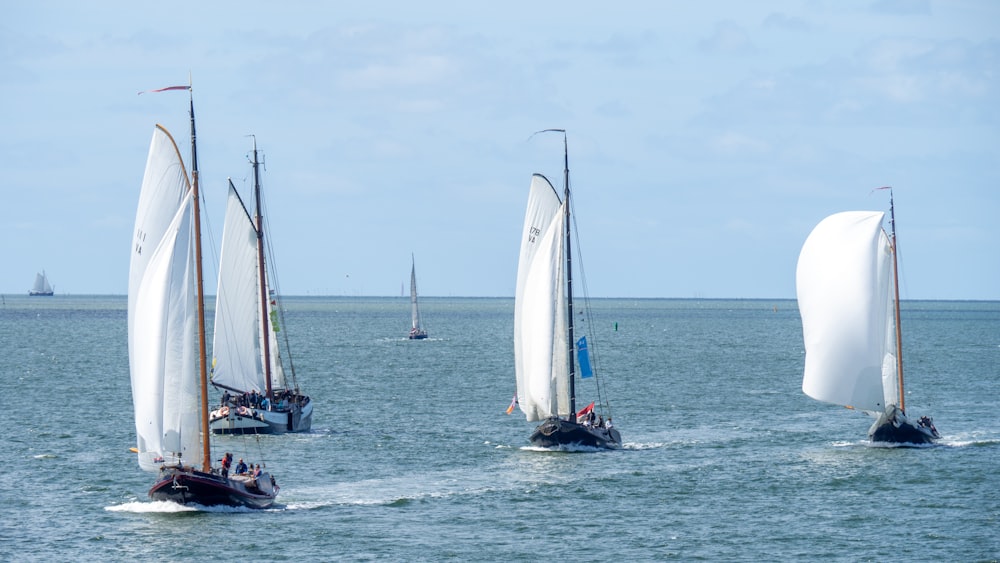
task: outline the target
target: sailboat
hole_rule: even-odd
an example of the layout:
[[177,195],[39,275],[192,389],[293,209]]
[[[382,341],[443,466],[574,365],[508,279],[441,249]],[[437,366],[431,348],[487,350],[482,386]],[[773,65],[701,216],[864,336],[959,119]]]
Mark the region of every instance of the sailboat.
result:
[[[585,336],[575,341],[570,215],[570,191],[568,161],[568,144],[564,129],[549,129],[564,135],[564,187],[562,200],[545,175],[533,174],[523,228],[518,266],[514,318],[514,349],[517,392],[508,414],[516,403],[529,422],[541,421],[529,437],[532,445],[545,448],[562,448],[576,446],[604,449],[617,449],[622,445],[620,433],[612,424],[609,405],[601,403],[601,423],[595,423],[594,403],[576,412],[576,378],[592,376]],[[576,356],[579,360],[581,373],[577,374]],[[604,410],[609,416],[604,423]]]
[[417,296],[417,289],[415,271],[415,260],[411,253],[411,272],[410,287],[411,309],[411,329],[409,333],[409,339],[426,339],[428,336],[426,330],[422,327],[418,305]]
[[876,211],[850,211],[833,214],[820,222],[807,237],[798,258],[796,284],[806,353],[802,388],[805,394],[815,399],[860,410],[876,419],[867,433],[872,443],[926,444],[940,437],[930,418],[925,416],[915,422],[906,417],[898,281],[898,266],[894,208],[890,190],[890,234],[883,227],[885,213]]
[[[224,227],[216,303],[211,384],[223,390],[221,405],[210,413],[209,426],[214,433],[269,433],[302,432],[310,430],[313,405],[309,397],[301,393],[298,384],[288,386],[279,343],[281,331],[280,305],[266,273],[264,225],[262,213],[258,151],[254,140],[252,165],[254,181],[255,215],[251,217],[231,180]],[[288,352],[289,369],[294,383],[294,365]]]
[[49,283],[44,269],[41,273],[36,273],[36,276],[33,287],[29,291],[29,296],[53,296],[54,292],[53,288]]
[[[140,468],[159,474],[148,494],[151,499],[206,506],[224,505],[263,509],[272,505],[279,489],[268,472],[252,475],[228,475],[228,467],[213,468],[208,424],[206,336],[201,259],[198,176],[193,97],[190,104],[192,172],[190,181],[175,141],[163,126],[155,126],[138,203],[130,265],[128,301],[128,339],[130,371],[137,440],[136,452]],[[167,88],[190,90],[190,86]]]

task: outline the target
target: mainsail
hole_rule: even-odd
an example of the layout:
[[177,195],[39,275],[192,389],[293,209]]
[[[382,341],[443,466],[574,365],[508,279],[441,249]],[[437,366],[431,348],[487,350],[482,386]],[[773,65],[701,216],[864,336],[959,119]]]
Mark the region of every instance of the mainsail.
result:
[[234,187],[230,181],[219,270],[213,349],[212,383],[241,392],[256,391],[260,393],[266,390],[263,349],[264,343],[263,330],[271,331],[268,338],[272,371],[272,383],[279,388],[284,387],[284,378],[273,325],[270,320],[261,318],[261,297],[258,261],[257,233],[252,220]]
[[417,331],[421,330],[421,326],[420,317],[417,299],[417,289],[415,271],[415,263],[411,255],[411,273],[410,288],[412,329]]
[[806,355],[802,389],[810,397],[876,414],[884,412],[887,405],[898,404],[893,313],[892,249],[882,226],[884,212],[853,211],[834,214],[820,222],[805,241],[799,257],[796,275],[798,305],[802,319]]
[[535,174],[531,183],[520,252],[515,299],[514,324],[514,348],[518,403],[528,421],[539,421],[551,416],[566,416],[570,413],[567,330],[565,299],[564,243],[565,223],[564,205],[552,185],[543,175]]
[[36,277],[32,288],[29,293],[37,295],[49,295],[53,293],[53,289],[49,283],[46,275],[44,271],[40,273],[36,273]]
[[140,468],[156,472],[164,461],[196,462],[200,452],[199,403],[197,392],[197,306],[192,194],[185,169],[175,143],[167,131],[158,125],[153,134],[138,204],[130,266],[128,301],[128,339],[130,370]]

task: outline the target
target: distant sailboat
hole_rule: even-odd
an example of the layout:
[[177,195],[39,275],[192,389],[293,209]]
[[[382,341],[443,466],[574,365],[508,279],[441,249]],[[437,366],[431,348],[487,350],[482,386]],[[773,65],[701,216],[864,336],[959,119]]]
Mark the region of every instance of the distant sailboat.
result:
[[[272,505],[279,489],[269,473],[228,475],[228,465],[212,468],[207,395],[207,368],[203,286],[202,279],[197,158],[193,98],[191,104],[192,173],[190,181],[174,139],[162,126],[155,126],[138,203],[130,265],[128,304],[128,345],[139,467],[159,474],[148,494],[153,499],[206,506],[223,505],[264,508]],[[187,87],[172,87],[167,89],[191,89]]]
[[[564,133],[564,196],[562,202],[550,182],[540,174],[533,175],[524,223],[517,275],[514,318],[514,349],[517,390],[515,401],[529,421],[542,421],[530,436],[530,443],[539,447],[584,446],[605,449],[621,448],[621,434],[613,427],[608,404],[599,405],[601,423],[595,423],[594,403],[576,412],[576,378],[591,376],[586,337],[576,340],[573,301],[573,282],[571,264],[570,192],[567,142],[564,130],[548,130]],[[580,374],[574,361],[577,355],[580,361]],[[603,414],[608,414],[606,423]]]
[[411,254],[411,275],[410,286],[411,308],[411,329],[409,333],[409,339],[426,339],[428,336],[426,331],[422,326],[418,305],[416,280],[415,271],[415,260]]
[[41,273],[37,273],[36,276],[33,287],[29,291],[29,296],[53,296],[54,292],[53,288],[49,283],[44,269]]
[[[266,274],[264,224],[262,212],[258,152],[254,141],[252,166],[254,179],[255,217],[251,217],[230,180],[217,291],[211,384],[225,390],[220,407],[210,412],[210,427],[214,433],[269,433],[302,432],[310,430],[313,404],[308,396],[302,394],[297,384],[288,386],[278,337],[280,330],[280,305]],[[295,374],[286,336],[285,349],[293,382]]]
[[798,261],[796,277],[798,303],[802,320],[806,354],[802,389],[811,398],[860,410],[877,419],[868,431],[871,442],[923,444],[940,437],[930,418],[922,417],[914,424],[905,415],[895,224],[892,196],[890,191],[890,235],[883,228],[884,212],[866,211],[841,212],[827,217],[816,226],[804,243]]

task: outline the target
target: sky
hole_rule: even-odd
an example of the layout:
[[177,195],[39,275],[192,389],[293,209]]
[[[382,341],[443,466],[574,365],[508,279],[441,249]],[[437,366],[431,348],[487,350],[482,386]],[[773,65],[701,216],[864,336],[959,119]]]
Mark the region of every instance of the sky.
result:
[[6,2],[0,26],[0,163],[5,218],[0,223],[0,294],[25,294],[42,268],[61,294],[126,294],[137,193],[155,123],[165,125],[189,157],[188,93],[136,94],[140,91],[191,83],[197,120],[198,156],[205,210],[207,273],[214,277],[229,177],[245,195],[251,183],[248,157],[254,137],[265,158],[263,185],[279,289],[286,295],[399,296],[415,257],[421,296],[513,296],[524,209],[532,173],[543,173],[560,188],[563,164],[562,136],[532,133],[547,128],[567,129],[571,183],[586,283],[591,297],[795,298],[795,261],[808,233],[823,217],[843,210],[889,210],[887,185],[894,188],[903,299],[1000,299],[1000,3],[988,0],[635,1],[374,2],[38,2]]

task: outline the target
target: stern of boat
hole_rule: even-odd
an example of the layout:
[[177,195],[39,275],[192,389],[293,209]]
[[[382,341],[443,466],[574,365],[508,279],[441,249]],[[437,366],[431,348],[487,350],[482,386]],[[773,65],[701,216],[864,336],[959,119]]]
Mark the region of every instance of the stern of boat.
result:
[[236,407],[224,406],[210,413],[209,424],[211,432],[217,434],[264,434],[273,432],[271,426],[265,419],[263,411],[246,406]]

